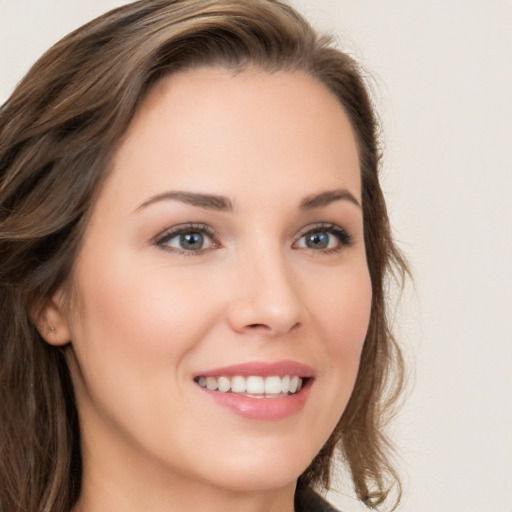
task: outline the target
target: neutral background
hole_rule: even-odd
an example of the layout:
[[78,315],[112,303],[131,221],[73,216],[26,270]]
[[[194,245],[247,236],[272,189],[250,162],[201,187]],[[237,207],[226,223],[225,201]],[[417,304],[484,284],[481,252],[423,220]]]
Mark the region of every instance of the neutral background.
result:
[[[320,29],[336,35],[340,47],[355,55],[372,75],[375,98],[381,111],[386,137],[384,181],[395,233],[412,266],[416,284],[407,288],[396,316],[396,326],[410,366],[410,395],[392,430],[400,449],[398,461],[405,485],[405,496],[400,510],[415,512],[512,512],[512,206],[512,1],[506,0],[297,0],[292,2]],[[0,0],[0,101],[5,100],[23,74],[42,52],[66,33],[123,0]],[[346,490],[329,495],[346,512],[363,511]]]

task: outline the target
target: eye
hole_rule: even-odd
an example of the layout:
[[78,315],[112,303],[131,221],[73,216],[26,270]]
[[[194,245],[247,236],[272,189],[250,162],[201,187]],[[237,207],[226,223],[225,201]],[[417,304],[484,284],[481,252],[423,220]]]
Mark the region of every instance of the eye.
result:
[[351,245],[352,240],[349,234],[342,228],[334,224],[323,224],[308,229],[305,233],[303,233],[294,245],[298,248],[303,248],[327,252],[335,252],[342,249],[342,247]]
[[157,245],[169,250],[184,254],[199,253],[205,250],[217,248],[218,244],[214,239],[212,229],[205,225],[184,225],[174,227],[166,231],[159,236],[156,241]]

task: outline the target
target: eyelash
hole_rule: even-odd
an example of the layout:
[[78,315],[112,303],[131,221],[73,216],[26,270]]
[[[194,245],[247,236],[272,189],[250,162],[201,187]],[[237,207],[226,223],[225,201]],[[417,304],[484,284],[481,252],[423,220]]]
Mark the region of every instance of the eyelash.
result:
[[306,248],[315,253],[326,254],[331,254],[339,252],[345,247],[349,247],[353,244],[353,240],[350,234],[345,229],[338,225],[330,223],[320,223],[318,224],[308,226],[300,235],[298,239],[294,244],[295,245],[304,237],[309,234],[324,232],[335,236],[339,243],[336,247],[323,249],[318,249]]
[[[214,230],[209,226],[205,224],[194,223],[172,227],[159,234],[154,241],[155,245],[162,247],[165,250],[185,256],[194,255],[199,255],[207,251],[221,247]],[[314,253],[327,254],[331,254],[339,252],[345,247],[349,247],[353,244],[353,240],[350,234],[343,228],[335,224],[329,223],[318,223],[320,224],[311,225],[301,232],[297,240],[293,245],[295,249],[306,249]],[[199,233],[205,235],[212,240],[213,247],[192,250],[182,249],[164,245],[172,239],[184,234],[190,234],[193,233]],[[305,247],[296,247],[297,243],[305,236],[318,232],[324,232],[335,236],[339,242],[336,247],[331,248],[317,249]]]
[[[209,225],[194,223],[192,224],[187,224],[173,227],[166,230],[157,236],[154,243],[166,250],[183,255],[198,255],[208,250],[220,247],[220,244],[216,238],[215,232]],[[214,245],[214,247],[207,249],[189,250],[166,246],[165,244],[174,238],[187,233],[199,233],[207,235],[212,241]]]

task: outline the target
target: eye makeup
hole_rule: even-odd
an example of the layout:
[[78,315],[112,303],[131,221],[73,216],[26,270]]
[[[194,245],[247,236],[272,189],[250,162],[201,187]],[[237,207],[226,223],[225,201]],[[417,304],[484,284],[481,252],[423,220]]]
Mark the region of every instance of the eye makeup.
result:
[[329,254],[338,252],[344,248],[353,245],[353,240],[349,233],[339,225],[331,223],[319,223],[317,224],[308,226],[303,230],[298,240],[294,244],[294,248],[301,249],[309,249],[316,252],[320,252],[324,254]]
[[208,225],[200,223],[189,223],[171,227],[155,237],[154,244],[165,250],[179,254],[186,255],[196,255],[201,254],[205,251],[215,249],[221,246],[217,239],[215,231]]
[[[217,234],[211,226],[201,223],[184,223],[166,229],[154,238],[153,243],[157,246],[167,251],[182,255],[199,255],[207,251],[222,247]],[[301,230],[297,239],[292,245],[293,250],[303,249],[322,254],[330,254],[338,252],[346,247],[350,247],[353,243],[351,235],[341,226],[331,223],[317,223],[306,227]]]

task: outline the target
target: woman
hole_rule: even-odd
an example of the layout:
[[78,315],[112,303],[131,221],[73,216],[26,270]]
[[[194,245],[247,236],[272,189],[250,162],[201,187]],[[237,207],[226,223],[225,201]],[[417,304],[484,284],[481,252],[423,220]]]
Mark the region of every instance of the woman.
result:
[[3,511],[190,510],[330,510],[314,490],[328,489],[336,455],[340,451],[350,470],[357,496],[371,509],[383,502],[397,479],[387,455],[387,441],[380,428],[401,384],[401,359],[386,322],[383,282],[389,270],[404,273],[405,265],[393,243],[377,174],[379,155],[375,116],[357,64],[322,38],[291,8],[275,0],[139,1],[107,13],[64,38],[36,63],[0,111],[1,453],[0,507]]

